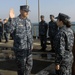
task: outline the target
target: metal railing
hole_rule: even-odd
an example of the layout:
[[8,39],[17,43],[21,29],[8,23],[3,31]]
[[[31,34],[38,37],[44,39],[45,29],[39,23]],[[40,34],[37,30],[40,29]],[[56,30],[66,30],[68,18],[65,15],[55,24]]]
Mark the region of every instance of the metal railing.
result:
[[32,34],[34,38],[35,36],[36,40],[39,36],[39,26],[37,22],[36,24],[32,24]]
[[[34,23],[36,24],[32,24],[32,33],[33,37],[34,37],[38,38],[39,36],[39,27],[38,23]],[[71,24],[73,25],[71,27],[74,32],[75,32],[75,24]],[[48,33],[47,36],[48,38]]]

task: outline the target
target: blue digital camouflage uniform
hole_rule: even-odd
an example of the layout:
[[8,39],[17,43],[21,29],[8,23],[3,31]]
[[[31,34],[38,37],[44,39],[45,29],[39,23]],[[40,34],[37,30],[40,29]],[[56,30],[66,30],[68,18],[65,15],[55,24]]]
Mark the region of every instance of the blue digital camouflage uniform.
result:
[[9,36],[8,36],[10,31],[9,30],[10,28],[7,24],[9,23],[5,23],[4,26],[4,36],[6,41],[4,42],[8,42],[9,38]]
[[54,51],[53,42],[54,38],[57,33],[58,29],[58,27],[55,21],[50,21],[49,24],[49,28],[48,32],[50,43],[51,41],[52,51]]
[[[55,62],[56,64],[60,64],[60,66],[61,68],[60,68],[60,72],[59,72],[60,74],[59,75],[72,75],[72,71],[71,70],[72,70],[72,63],[73,63],[73,54],[72,54],[73,42],[74,42],[74,35],[73,35],[73,31],[70,28],[67,28],[66,26],[63,26],[63,27],[59,28],[58,34],[55,36],[55,39],[54,39],[54,49],[55,49],[55,53],[56,53],[56,59],[55,59]],[[57,75],[58,75],[58,74]]]
[[4,23],[0,22],[0,43],[2,39],[3,28],[3,24]]
[[10,24],[10,29],[12,30],[10,30],[13,34],[14,44],[13,45],[13,49],[15,53],[17,63],[18,67],[18,75],[29,75],[32,68],[32,62],[33,64],[32,57],[32,53],[31,55],[32,49],[32,40],[33,42],[32,35],[31,24],[30,20],[26,18],[27,19],[22,19],[20,16],[19,14],[19,16],[13,19],[9,19],[8,24],[9,26]]
[[58,27],[55,21],[50,21],[49,24],[49,30],[48,35],[53,38],[54,38],[57,32],[58,28]]
[[46,22],[45,21],[41,21],[39,24],[39,35],[41,43],[42,50],[45,50],[46,48],[47,36],[47,32],[48,26]]

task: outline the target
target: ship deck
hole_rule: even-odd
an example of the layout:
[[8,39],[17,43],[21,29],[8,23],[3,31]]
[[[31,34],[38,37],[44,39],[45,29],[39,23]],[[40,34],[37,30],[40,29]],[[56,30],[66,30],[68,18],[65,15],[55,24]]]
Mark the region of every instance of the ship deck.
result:
[[[32,70],[31,75],[49,75],[50,73],[54,73],[54,57],[55,53],[50,52],[51,48],[51,46],[48,40],[47,45],[47,47],[45,53],[43,50],[42,52],[40,51],[41,47],[40,44],[40,40],[38,39],[34,39],[33,44],[34,47],[32,52],[33,56],[33,66]],[[9,40],[8,44],[7,42],[6,44],[4,40],[2,40],[2,42],[0,44],[0,73],[2,73],[2,75],[17,75],[17,66],[16,66],[14,53],[12,49],[13,47],[13,40]]]

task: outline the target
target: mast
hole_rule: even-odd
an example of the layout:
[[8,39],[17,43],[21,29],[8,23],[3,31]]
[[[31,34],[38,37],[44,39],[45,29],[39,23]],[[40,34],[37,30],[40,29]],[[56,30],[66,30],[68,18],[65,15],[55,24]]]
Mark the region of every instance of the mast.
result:
[[26,5],[28,5],[28,0],[26,0]]
[[38,0],[38,24],[40,21],[40,0]]

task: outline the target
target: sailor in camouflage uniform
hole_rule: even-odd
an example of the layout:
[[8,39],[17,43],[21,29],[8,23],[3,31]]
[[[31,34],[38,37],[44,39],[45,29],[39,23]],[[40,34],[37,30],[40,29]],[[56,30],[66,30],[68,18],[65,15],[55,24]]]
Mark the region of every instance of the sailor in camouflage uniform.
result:
[[73,31],[70,29],[71,24],[69,20],[69,16],[66,15],[62,13],[59,13],[58,17],[56,17],[57,21],[57,24],[59,28],[58,34],[55,36],[54,41],[54,47],[56,55],[55,64],[56,62],[56,74],[59,75],[72,75],[72,70],[73,56],[72,51],[74,39]]
[[2,37],[3,31],[3,24],[1,18],[0,21],[0,43],[2,41]]
[[14,18],[14,12],[12,8],[10,11],[10,17],[8,23],[8,25],[10,25],[11,32],[13,33],[14,42],[13,46],[14,44],[13,49],[15,53],[16,59],[16,60],[18,68],[18,75],[29,75],[31,71],[32,67],[32,62],[33,64],[32,57],[32,52],[31,54],[32,50],[32,45],[33,47],[32,42],[33,39],[32,38],[31,23],[29,19],[27,18],[29,10],[29,6],[27,5],[23,5],[25,6],[20,6],[20,13],[21,13],[18,17]]
[[40,19],[41,17],[41,22],[39,22],[39,34],[41,45],[42,49],[41,47],[41,51],[45,51],[47,46],[46,47],[47,39],[47,32],[48,26],[44,19],[44,15],[41,15]]
[[9,39],[9,33],[10,35],[9,31],[10,32],[9,30],[9,26],[7,25],[8,19],[4,19],[3,22],[4,20],[4,31],[5,43],[7,43]]
[[49,23],[49,31],[48,29],[49,40],[51,43],[52,50],[50,51],[54,52],[53,42],[54,38],[57,33],[58,29],[58,25],[57,27],[55,20],[54,22],[54,15],[50,15],[50,19],[51,21]]

